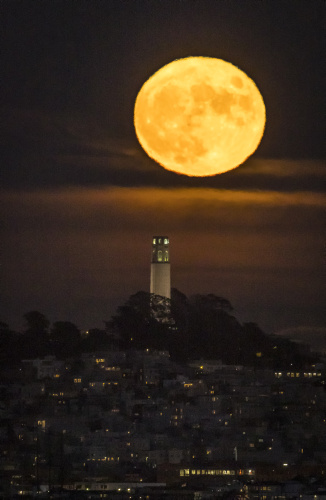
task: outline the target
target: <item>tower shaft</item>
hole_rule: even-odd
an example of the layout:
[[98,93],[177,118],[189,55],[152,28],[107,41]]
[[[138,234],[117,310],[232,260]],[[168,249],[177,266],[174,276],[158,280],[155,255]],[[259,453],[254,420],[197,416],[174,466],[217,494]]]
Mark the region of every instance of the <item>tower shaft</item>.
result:
[[169,238],[166,236],[154,236],[152,240],[152,253],[151,270],[150,289],[150,293],[170,299],[171,297],[170,263],[169,244]]

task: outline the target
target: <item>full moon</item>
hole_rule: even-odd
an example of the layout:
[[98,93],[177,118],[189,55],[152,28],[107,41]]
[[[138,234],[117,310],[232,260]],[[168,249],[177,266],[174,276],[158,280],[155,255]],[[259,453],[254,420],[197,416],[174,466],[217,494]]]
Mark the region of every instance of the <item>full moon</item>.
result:
[[264,132],[266,117],[264,101],[255,83],[242,71],[230,63],[219,59],[207,57],[189,57],[171,62],[154,73],[142,86],[137,96],[134,109],[134,124],[137,137],[142,147],[148,155],[166,169],[189,176],[211,176],[231,170],[243,163],[257,149]]

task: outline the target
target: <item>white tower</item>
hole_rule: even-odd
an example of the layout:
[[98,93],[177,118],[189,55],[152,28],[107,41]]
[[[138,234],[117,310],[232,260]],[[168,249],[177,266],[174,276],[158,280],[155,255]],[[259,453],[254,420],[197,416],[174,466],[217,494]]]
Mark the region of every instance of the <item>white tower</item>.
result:
[[154,236],[152,240],[152,251],[151,270],[150,289],[150,293],[171,299],[170,262],[169,247],[169,238],[166,236]]

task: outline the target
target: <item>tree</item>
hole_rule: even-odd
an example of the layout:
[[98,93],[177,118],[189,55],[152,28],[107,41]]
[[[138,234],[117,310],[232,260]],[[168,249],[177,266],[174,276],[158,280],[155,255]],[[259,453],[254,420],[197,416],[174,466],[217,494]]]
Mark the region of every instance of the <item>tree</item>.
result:
[[79,330],[76,325],[68,321],[58,321],[54,323],[52,328],[50,332],[50,337],[55,353],[60,357],[65,356],[69,356],[76,353],[78,351],[81,340],[81,335]]
[[75,324],[68,321],[58,321],[53,323],[53,326],[51,330],[50,335],[51,340],[63,343],[65,343],[69,340],[75,342],[80,341],[80,331]]
[[125,348],[134,346],[136,348],[164,348],[168,349],[168,342],[166,335],[169,330],[170,326],[168,322],[161,321],[164,316],[165,311],[170,308],[170,304],[166,304],[168,299],[159,300],[152,294],[141,291],[130,296],[126,303],[122,306],[118,307],[117,312],[111,319],[111,322],[107,323],[113,331],[117,332],[120,336],[122,347]]
[[176,328],[180,331],[184,333],[188,332],[189,328],[190,313],[191,309],[191,305],[187,296],[175,288],[171,288],[171,313],[173,318],[175,322]]
[[50,323],[48,319],[41,313],[37,311],[30,311],[23,316],[25,319],[27,328],[26,328],[24,337],[22,340],[20,347],[21,352],[24,352],[24,358],[32,358],[46,355],[50,353],[49,337],[48,330]]
[[[145,292],[138,292],[130,297],[123,306],[118,307],[116,314],[106,324],[109,329],[120,336],[122,348],[149,348],[169,350],[172,357],[178,361],[184,361],[197,358],[220,359],[225,363],[255,366],[279,366],[277,364],[299,366],[304,360],[304,356],[299,353],[294,343],[290,341],[272,339],[267,335],[254,323],[246,323],[241,325],[233,315],[233,308],[229,300],[214,294],[196,294],[189,298],[174,287],[171,291],[171,301],[162,297],[157,297]],[[171,312],[172,322],[162,322],[167,309]]]
[[82,346],[84,350],[91,352],[96,351],[102,349],[108,349],[111,345],[111,337],[106,330],[102,329],[95,328],[89,329],[87,335],[83,340]]
[[226,299],[222,297],[217,296],[211,293],[206,295],[196,294],[191,297],[191,303],[204,310],[211,312],[216,312],[223,311],[230,314],[233,310],[231,303]]
[[0,364],[8,364],[8,363],[12,364],[13,359],[17,357],[17,350],[15,347],[15,341],[17,338],[17,333],[10,330],[9,326],[7,323],[0,321]]
[[233,309],[229,301],[221,297],[211,294],[206,295],[196,294],[191,297],[189,301],[191,314],[189,323],[190,327],[189,338],[189,342],[192,347],[193,356],[199,356],[222,359],[227,362],[227,358],[234,353],[232,344],[240,333],[241,327],[235,318],[230,313]]
[[48,319],[41,313],[37,311],[30,311],[24,315],[27,325],[26,333],[35,336],[41,336],[46,337],[48,334],[48,330],[50,323]]
[[8,324],[4,322],[0,321],[0,344],[5,343],[9,340],[10,334],[10,329]]

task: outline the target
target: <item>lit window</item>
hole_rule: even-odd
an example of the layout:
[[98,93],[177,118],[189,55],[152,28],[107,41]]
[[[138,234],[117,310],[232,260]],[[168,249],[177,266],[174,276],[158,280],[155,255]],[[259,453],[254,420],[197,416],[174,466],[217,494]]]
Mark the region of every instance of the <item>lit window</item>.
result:
[[168,244],[169,242],[169,241],[166,237],[164,240],[164,244]]
[[155,246],[156,242],[156,238],[153,238],[153,243]]
[[158,261],[161,262],[162,262],[162,252],[160,249],[158,252]]

